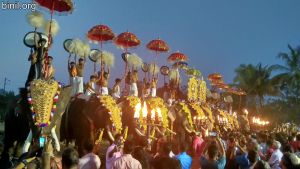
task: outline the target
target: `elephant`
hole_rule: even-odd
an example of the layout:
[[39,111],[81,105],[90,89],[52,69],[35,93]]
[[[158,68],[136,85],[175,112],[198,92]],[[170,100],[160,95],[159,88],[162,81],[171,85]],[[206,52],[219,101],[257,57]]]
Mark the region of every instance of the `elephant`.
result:
[[[113,117],[112,110],[104,103],[100,100],[104,98],[113,99],[111,96],[100,96],[92,95],[88,100],[84,99],[79,96],[72,99],[71,100],[69,105],[62,117],[62,120],[60,130],[61,137],[60,138],[61,141],[66,141],[67,144],[75,141],[75,144],[78,148],[79,155],[82,156],[83,154],[83,145],[86,140],[91,140],[95,142],[96,131],[103,129],[105,130],[103,138],[114,142],[113,133],[119,132],[114,129],[118,126],[112,120]],[[111,106],[117,109],[118,105],[114,102],[112,102]],[[119,116],[120,121],[117,123],[121,123],[121,114],[119,115],[115,114],[114,117]],[[120,111],[116,113],[121,113]]]
[[13,148],[14,144],[14,142],[17,142],[17,148],[23,145],[24,142],[30,129],[30,127],[33,127],[33,122],[30,115],[31,115],[31,110],[29,109],[29,105],[27,101],[27,89],[25,88],[20,88],[19,91],[19,96],[18,100],[14,100],[9,106],[8,112],[6,113],[5,118],[4,144],[4,148],[1,154],[0,165],[0,166],[5,168],[9,168],[12,164],[10,164],[10,158],[9,149]]
[[[13,143],[16,141],[20,148],[20,150],[26,139],[31,129],[33,132],[33,138],[38,138],[40,132],[38,128],[34,124],[31,114],[30,106],[27,99],[28,92],[27,88],[20,88],[19,99],[12,103],[6,115],[5,120],[5,127],[4,148],[2,152],[0,162],[0,166],[8,166],[5,168],[9,168],[9,152],[8,154],[9,149],[13,147]],[[52,122],[49,127],[45,128],[45,132],[50,131],[53,126],[60,124],[60,117],[70,99],[70,86],[62,87],[59,99],[57,103],[57,109]]]

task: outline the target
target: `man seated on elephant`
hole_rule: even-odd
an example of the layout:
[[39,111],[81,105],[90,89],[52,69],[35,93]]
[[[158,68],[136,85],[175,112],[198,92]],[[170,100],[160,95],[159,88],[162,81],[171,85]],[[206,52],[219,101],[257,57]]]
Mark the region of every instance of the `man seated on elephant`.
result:
[[92,75],[90,77],[90,81],[86,84],[85,93],[87,96],[92,96],[90,95],[95,94],[97,93],[95,87],[96,80],[96,76]]
[[43,63],[42,75],[45,80],[53,79],[54,78],[55,70],[52,64],[53,58],[52,56],[48,56],[45,60],[44,65]]
[[121,79],[117,78],[116,80],[115,78],[115,83],[112,89],[112,94],[113,98],[118,99],[121,97],[121,88],[120,90]]

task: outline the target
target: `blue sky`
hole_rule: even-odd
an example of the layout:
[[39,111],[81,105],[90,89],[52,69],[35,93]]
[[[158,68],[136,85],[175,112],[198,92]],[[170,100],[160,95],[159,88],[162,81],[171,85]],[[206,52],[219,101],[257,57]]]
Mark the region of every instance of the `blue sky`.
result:
[[[300,45],[300,15],[299,11],[300,1],[296,0],[285,1],[281,0],[253,0],[249,1],[231,0],[212,0],[208,1],[200,0],[174,0],[170,1],[164,0],[93,0],[83,1],[75,0],[75,9],[73,13],[66,16],[53,16],[59,23],[61,28],[58,34],[54,39],[54,44],[49,54],[54,56],[54,63],[56,70],[56,77],[59,81],[67,82],[68,76],[66,67],[68,54],[64,50],[62,44],[66,38],[79,38],[84,39],[88,30],[95,25],[100,24],[108,25],[117,34],[128,30],[136,34],[142,41],[141,46],[131,51],[136,53],[146,61],[151,61],[155,56],[144,47],[151,40],[159,37],[168,43],[172,52],[179,51],[186,54],[189,58],[189,65],[199,69],[205,77],[210,73],[217,72],[223,74],[226,82],[230,83],[234,76],[234,68],[243,63],[249,63],[256,64],[260,62],[269,65],[282,62],[276,57],[279,52],[286,52],[288,43],[294,46]],[[29,67],[27,60],[29,49],[23,45],[22,39],[26,33],[33,30],[27,23],[25,15],[30,11],[26,10],[8,10],[0,9],[1,30],[0,35],[0,53],[2,60],[0,64],[0,89],[6,76],[10,80],[7,90],[15,90],[25,83]],[[119,54],[123,52],[112,44],[106,44],[102,47],[116,55],[116,63],[112,71],[111,85],[113,85],[113,79],[119,77],[124,65]],[[158,57],[160,65],[167,64],[166,59],[169,54],[163,54]],[[90,75],[93,68],[89,62],[86,69],[86,78]],[[50,18],[49,13],[43,11],[46,18]],[[96,45],[90,45],[94,48],[100,48]]]

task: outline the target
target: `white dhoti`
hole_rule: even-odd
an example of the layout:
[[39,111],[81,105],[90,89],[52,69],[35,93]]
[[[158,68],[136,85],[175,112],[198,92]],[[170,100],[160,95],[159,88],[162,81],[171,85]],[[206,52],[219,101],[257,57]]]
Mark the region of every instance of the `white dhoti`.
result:
[[151,97],[156,97],[156,88],[151,88]]
[[83,77],[77,77],[77,84],[78,88],[77,89],[77,93],[83,93],[84,89],[83,81]]
[[119,86],[117,86],[116,89],[112,94],[113,98],[118,99],[121,97],[121,91]]
[[130,86],[130,95],[138,97],[138,91],[137,84],[136,83],[132,83]]
[[95,94],[95,92],[89,89],[86,89],[85,94],[85,95],[90,96],[93,94]]
[[108,88],[106,87],[101,87],[101,95],[108,95],[109,93]]
[[77,82],[77,77],[70,77],[71,92],[71,96],[74,96],[77,92],[77,85],[78,87]]

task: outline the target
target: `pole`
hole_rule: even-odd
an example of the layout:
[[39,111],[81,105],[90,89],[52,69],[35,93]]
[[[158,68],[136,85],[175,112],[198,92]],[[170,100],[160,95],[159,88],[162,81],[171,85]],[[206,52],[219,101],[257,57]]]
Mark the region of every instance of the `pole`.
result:
[[6,88],[7,82],[11,81],[5,77],[3,87],[4,93],[6,90]]

